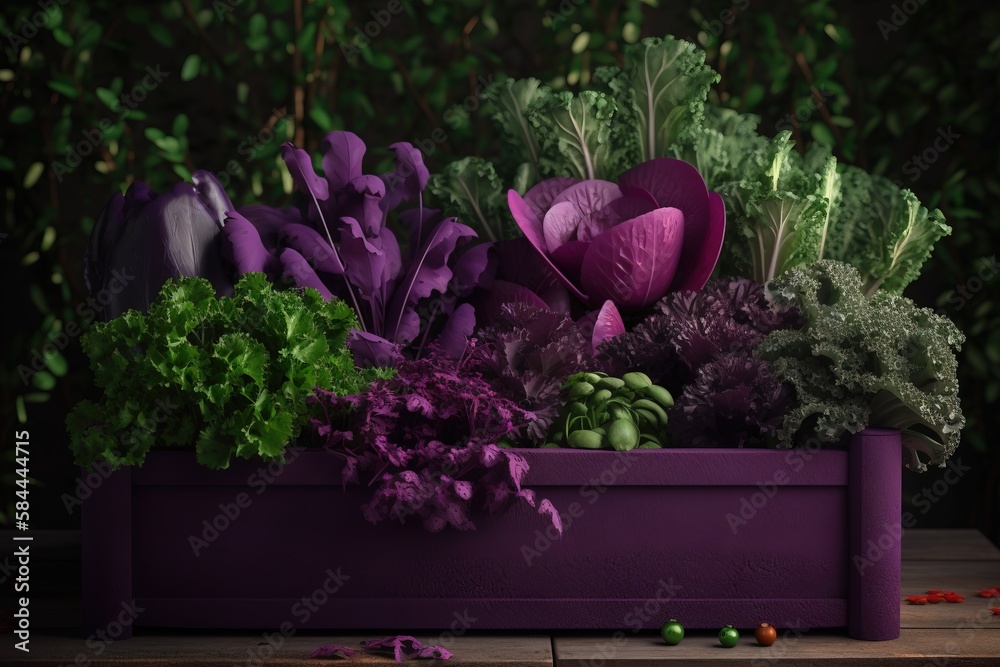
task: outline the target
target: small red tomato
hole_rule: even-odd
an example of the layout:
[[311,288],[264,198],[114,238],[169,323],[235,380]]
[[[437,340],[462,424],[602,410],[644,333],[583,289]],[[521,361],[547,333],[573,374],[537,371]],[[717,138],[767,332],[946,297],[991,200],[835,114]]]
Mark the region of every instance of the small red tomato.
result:
[[964,596],[954,593],[949,593],[944,595],[944,599],[950,603],[959,603],[964,602]]
[[1000,607],[990,607],[989,610],[995,615],[1000,616]]
[[927,596],[917,595],[912,595],[907,598],[908,603],[912,604],[916,604],[920,605],[927,604],[928,600]]
[[774,627],[765,622],[766,623],[761,623],[755,631],[755,638],[759,644],[766,647],[774,644],[777,638],[777,633]]
[[978,592],[977,596],[985,598],[989,598],[996,597],[996,589],[985,589]]
[[939,595],[929,595],[927,598],[927,602],[934,604],[940,603],[940,602],[944,601],[944,597]]

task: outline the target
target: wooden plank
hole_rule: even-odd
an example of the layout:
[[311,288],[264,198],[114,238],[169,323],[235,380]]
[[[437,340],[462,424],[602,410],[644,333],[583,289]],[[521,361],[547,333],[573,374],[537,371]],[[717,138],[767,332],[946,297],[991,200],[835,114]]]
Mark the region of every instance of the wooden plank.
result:
[[[375,637],[314,635],[274,639],[274,643],[281,643],[277,649],[272,649],[263,639],[261,633],[237,636],[136,635],[131,639],[106,646],[98,643],[96,647],[102,651],[88,649],[84,640],[66,636],[32,636],[30,655],[13,650],[9,635],[0,648],[0,665],[7,667],[60,667],[74,663],[94,667],[152,666],[163,667],[181,665],[188,667],[313,667],[325,664],[347,665],[354,664],[396,664],[391,656],[357,655],[348,660],[319,661],[307,658],[313,650],[321,645],[334,644],[360,648],[361,639]],[[445,663],[419,661],[415,664],[445,664],[449,667],[505,667],[516,665],[531,667],[548,667],[552,665],[551,642],[547,635],[521,636],[477,636],[443,637],[436,635],[417,637],[425,643],[445,645],[455,656]]]
[[1000,550],[976,529],[913,529],[904,532],[902,539],[902,560],[989,560],[1000,561]]
[[556,666],[649,667],[668,665],[739,667],[811,667],[815,665],[826,667],[884,666],[899,667],[926,667],[946,664],[950,667],[996,667],[1000,662],[1000,623],[996,623],[996,629],[971,628],[963,630],[904,630],[899,640],[880,642],[857,641],[840,634],[806,632],[800,638],[788,631],[779,632],[779,640],[772,647],[761,647],[753,640],[752,633],[745,632],[738,646],[728,649],[721,647],[714,634],[697,633],[686,637],[678,646],[668,646],[657,636],[629,634],[617,642],[609,636],[559,636],[553,640]]

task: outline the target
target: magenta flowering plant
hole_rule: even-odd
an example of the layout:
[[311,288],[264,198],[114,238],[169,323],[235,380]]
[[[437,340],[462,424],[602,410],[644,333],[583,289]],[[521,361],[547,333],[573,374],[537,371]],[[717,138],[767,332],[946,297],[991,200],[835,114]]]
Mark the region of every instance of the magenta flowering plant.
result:
[[581,180],[561,177],[544,180],[528,190],[523,198],[513,189],[507,193],[512,216],[538,254],[574,297],[594,308],[610,300],[618,309],[635,312],[651,305],[671,291],[701,289],[710,277],[720,255],[725,229],[725,208],[721,195],[710,191],[694,166],[675,158],[656,158],[633,167],[619,177],[618,184],[598,179]]

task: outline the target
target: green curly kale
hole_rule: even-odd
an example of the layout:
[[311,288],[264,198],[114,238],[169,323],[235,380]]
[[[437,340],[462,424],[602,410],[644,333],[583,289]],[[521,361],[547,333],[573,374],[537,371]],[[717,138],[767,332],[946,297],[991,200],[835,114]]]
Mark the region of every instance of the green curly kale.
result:
[[316,291],[276,291],[263,274],[247,274],[236,284],[233,298],[217,298],[208,280],[187,277],[165,284],[147,315],[133,310],[92,328],[81,341],[103,395],[98,402],[83,400],[68,414],[67,425],[76,462],[82,466],[104,461],[113,467],[140,465],[153,446],[176,447],[195,445],[198,461],[211,468],[227,468],[232,457],[279,459],[286,445],[299,434],[308,417],[306,401],[316,386],[342,394],[355,393],[388,371],[377,369],[357,372],[344,341],[356,320],[351,308],[338,300],[327,303]]
[[881,290],[869,298],[864,294],[861,274],[855,267],[833,260],[823,260],[808,267],[791,269],[767,285],[768,297],[778,304],[797,306],[808,318],[802,330],[779,330],[769,334],[756,352],[770,363],[777,377],[795,386],[798,406],[787,414],[779,438],[790,447],[798,437],[808,437],[813,430],[821,441],[837,441],[843,434],[856,432],[870,425],[902,430],[909,469],[924,471],[928,464],[943,465],[957,447],[964,421],[958,396],[956,352],[965,338],[951,321],[900,296]]

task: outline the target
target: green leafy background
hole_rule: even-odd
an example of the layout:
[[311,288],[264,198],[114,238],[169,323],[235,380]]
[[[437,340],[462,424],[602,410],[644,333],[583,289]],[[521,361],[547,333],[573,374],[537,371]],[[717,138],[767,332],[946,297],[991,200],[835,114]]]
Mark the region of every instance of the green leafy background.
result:
[[[218,173],[235,203],[283,203],[292,185],[279,167],[279,144],[290,139],[313,152],[324,132],[346,127],[374,147],[406,139],[422,147],[433,172],[462,155],[495,155],[490,120],[476,113],[484,84],[506,76],[533,76],[555,89],[574,90],[590,81],[597,66],[619,63],[624,44],[668,33],[703,45],[723,80],[714,88],[713,102],[762,116],[760,131],[769,136],[787,128],[800,149],[817,142],[830,146],[838,159],[901,182],[929,206],[942,208],[955,233],[940,243],[923,276],[905,294],[955,320],[969,338],[960,358],[963,401],[968,423],[957,457],[969,470],[953,485],[934,484],[944,471],[904,475],[904,507],[915,514],[918,526],[978,526],[1000,543],[1000,450],[995,441],[1000,383],[1000,324],[995,257],[1000,221],[989,209],[1000,193],[995,109],[1000,101],[1000,11],[986,2],[924,3],[910,16],[891,2],[737,0],[671,3],[660,0],[452,0],[374,0],[181,0],[125,4],[108,0],[82,0],[44,10],[37,2],[7,2],[0,11],[4,56],[0,61],[0,178],[4,215],[0,243],[5,301],[2,390],[3,432],[9,436],[0,461],[2,519],[10,519],[14,429],[29,428],[32,440],[31,475],[44,490],[32,496],[35,527],[66,527],[76,522],[58,499],[76,480],[62,424],[68,408],[86,395],[92,382],[76,336],[63,336],[71,323],[87,324],[81,257],[95,217],[111,193],[139,177],[161,192],[199,167]],[[67,341],[26,384],[17,367],[30,367],[47,339]]]

